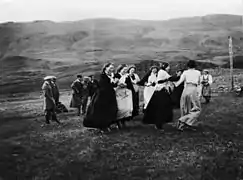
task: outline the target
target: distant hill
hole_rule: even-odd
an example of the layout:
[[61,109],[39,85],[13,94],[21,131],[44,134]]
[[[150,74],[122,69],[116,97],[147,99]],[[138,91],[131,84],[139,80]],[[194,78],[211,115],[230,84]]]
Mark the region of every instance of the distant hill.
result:
[[[90,19],[73,22],[66,22],[58,23],[50,21],[38,21],[26,23],[14,23],[12,22],[0,24],[0,37],[1,89],[1,93],[38,90],[44,75],[53,74],[59,78],[60,85],[64,88],[69,86],[71,82],[75,77],[76,73],[83,72],[88,74],[98,71],[104,62],[108,61],[112,61],[117,64],[122,63],[139,63],[145,60],[167,61],[175,63],[179,61],[182,62],[192,59],[213,64],[226,66],[228,55],[228,35],[233,36],[234,52],[236,56],[243,54],[243,31],[242,16],[234,15],[206,15],[208,16],[175,19],[164,21],[124,20],[110,19]],[[19,84],[22,88],[16,88]]]

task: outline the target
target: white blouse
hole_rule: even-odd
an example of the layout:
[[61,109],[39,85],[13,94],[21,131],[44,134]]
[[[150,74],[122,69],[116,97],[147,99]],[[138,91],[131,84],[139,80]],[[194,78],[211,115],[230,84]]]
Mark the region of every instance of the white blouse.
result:
[[153,73],[151,73],[151,75],[149,77],[146,85],[149,86],[153,83],[156,83],[157,81],[157,75]]
[[131,78],[132,83],[135,84],[140,81],[140,80],[139,76],[135,73],[134,74],[135,79],[134,80]]
[[161,80],[164,80],[169,78],[170,76],[166,71],[161,69],[162,70],[159,70],[157,78],[157,82]]
[[128,74],[121,75],[120,73],[121,77],[119,80],[119,84],[126,84],[126,82],[125,82],[127,77],[130,75]]
[[200,80],[202,83],[203,79],[208,79],[208,82],[210,86],[213,82],[212,76],[209,74],[207,75],[202,75],[200,79]]
[[166,71],[161,69],[162,70],[159,70],[156,82],[157,83],[155,87],[158,91],[165,87],[166,87],[167,83],[167,82],[159,84],[158,85],[158,81],[163,80],[165,80],[169,78],[170,77],[171,77]]
[[175,86],[179,86],[183,81],[185,84],[190,83],[194,84],[199,85],[200,83],[201,72],[197,70],[193,69],[189,69],[185,71],[184,71],[181,76],[179,81],[175,83]]

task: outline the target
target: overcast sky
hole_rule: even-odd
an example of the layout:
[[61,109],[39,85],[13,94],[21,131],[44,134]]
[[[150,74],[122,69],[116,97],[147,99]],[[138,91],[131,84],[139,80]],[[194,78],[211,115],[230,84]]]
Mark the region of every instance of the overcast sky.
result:
[[94,18],[107,17],[123,19],[134,19],[157,20],[161,20],[180,17],[195,16],[199,16],[209,14],[236,14],[243,15],[243,0],[0,0],[0,22],[13,21],[25,21],[42,20],[65,21],[71,21],[89,18]]

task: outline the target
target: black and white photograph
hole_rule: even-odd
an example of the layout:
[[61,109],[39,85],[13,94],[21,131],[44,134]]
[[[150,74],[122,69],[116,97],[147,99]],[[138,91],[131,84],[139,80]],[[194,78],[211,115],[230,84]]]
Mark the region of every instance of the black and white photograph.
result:
[[243,0],[86,0],[0,0],[0,180],[243,180]]

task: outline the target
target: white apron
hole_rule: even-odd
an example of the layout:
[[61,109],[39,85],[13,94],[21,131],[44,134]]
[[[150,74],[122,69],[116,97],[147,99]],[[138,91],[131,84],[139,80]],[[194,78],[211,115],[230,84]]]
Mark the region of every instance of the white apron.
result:
[[151,74],[148,79],[148,81],[144,89],[144,108],[145,110],[154,92],[155,88],[155,86],[150,86],[153,84],[151,83],[156,83],[157,78],[155,74]]
[[[115,90],[116,92],[116,97],[118,108],[117,118],[118,120],[123,118],[130,117],[132,116],[133,106],[132,95],[132,91],[126,88],[122,88],[118,86]],[[125,83],[125,82],[127,75],[125,75],[121,77],[118,84],[121,83]]]

